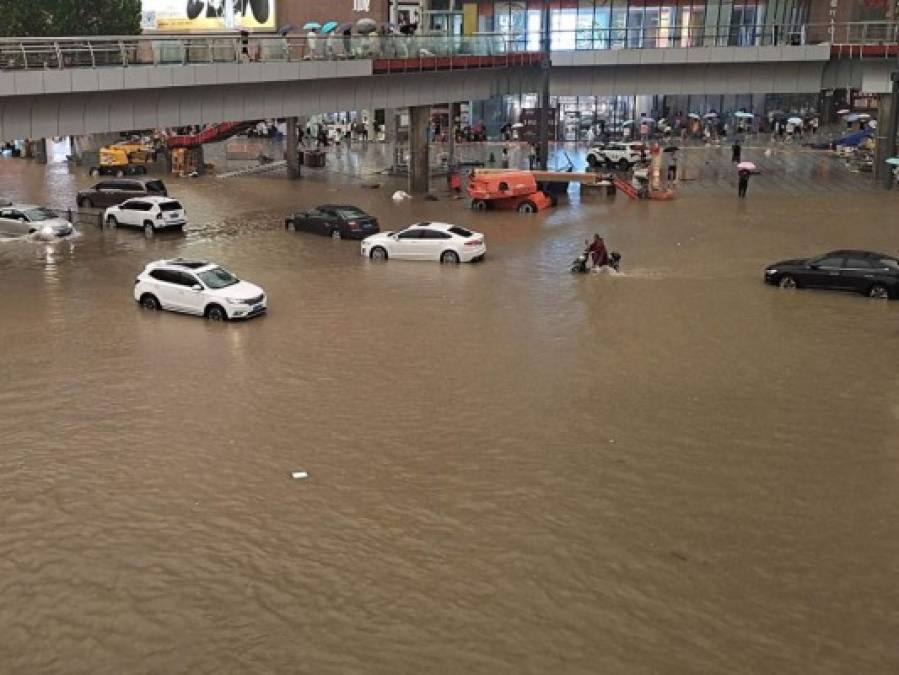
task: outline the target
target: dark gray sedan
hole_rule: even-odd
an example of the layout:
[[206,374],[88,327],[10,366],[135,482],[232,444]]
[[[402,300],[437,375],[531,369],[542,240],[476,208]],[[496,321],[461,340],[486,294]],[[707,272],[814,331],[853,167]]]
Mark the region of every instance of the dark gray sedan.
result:
[[873,298],[899,298],[899,259],[882,253],[856,250],[837,250],[813,258],[785,260],[768,266],[765,271],[765,282],[785,288],[811,288],[858,292]]

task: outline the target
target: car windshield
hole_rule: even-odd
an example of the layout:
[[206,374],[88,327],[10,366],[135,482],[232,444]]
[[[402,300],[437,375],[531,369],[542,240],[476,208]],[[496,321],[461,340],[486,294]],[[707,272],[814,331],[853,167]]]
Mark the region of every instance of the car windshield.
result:
[[899,259],[891,258],[881,258],[880,263],[884,266],[895,270],[899,270]]
[[453,226],[448,229],[448,231],[458,236],[465,238],[470,238],[473,233],[461,227],[457,226]]
[[366,217],[368,215],[359,209],[352,207],[348,207],[346,208],[341,208],[335,209],[338,215],[345,219],[349,219],[362,217]]
[[217,267],[212,269],[201,272],[198,275],[205,285],[211,289],[218,289],[227,287],[238,283],[239,279],[226,270],[220,267]]
[[38,207],[25,210],[24,213],[30,221],[35,222],[54,219],[58,216],[47,208]]
[[173,211],[182,209],[180,202],[176,201],[171,201],[169,202],[164,202],[160,204],[160,211]]

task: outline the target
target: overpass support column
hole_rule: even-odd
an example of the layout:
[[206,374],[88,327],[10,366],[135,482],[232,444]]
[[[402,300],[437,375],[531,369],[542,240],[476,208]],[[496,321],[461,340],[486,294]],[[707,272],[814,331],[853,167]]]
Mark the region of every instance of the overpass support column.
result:
[[288,178],[295,179],[300,177],[300,170],[298,150],[298,117],[288,117],[286,120],[286,157]]
[[410,152],[409,167],[409,192],[415,194],[427,193],[430,188],[430,168],[428,135],[430,119],[430,106],[417,106],[409,108],[410,119],[409,126],[409,148]]
[[891,93],[879,95],[879,117],[877,131],[877,139],[874,170],[875,178],[879,179],[885,189],[891,189],[894,181],[892,172],[893,166],[885,164],[886,159],[896,156],[897,145],[896,141],[897,129],[899,125],[899,72],[893,72],[891,78]]

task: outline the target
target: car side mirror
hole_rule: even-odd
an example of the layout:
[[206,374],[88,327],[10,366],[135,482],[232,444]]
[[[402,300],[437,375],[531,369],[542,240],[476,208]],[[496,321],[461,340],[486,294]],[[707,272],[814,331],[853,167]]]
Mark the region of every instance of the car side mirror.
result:
[[203,287],[199,284],[195,284],[191,287],[193,291],[199,292],[203,290]]
[[819,265],[816,263],[808,263],[808,267],[811,269],[815,270],[819,269]]

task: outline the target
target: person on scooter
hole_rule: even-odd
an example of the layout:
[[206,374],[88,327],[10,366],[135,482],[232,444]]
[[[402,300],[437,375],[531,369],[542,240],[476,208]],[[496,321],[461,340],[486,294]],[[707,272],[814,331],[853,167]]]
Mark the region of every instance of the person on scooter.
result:
[[597,268],[609,264],[609,257],[607,249],[603,240],[599,234],[595,234],[592,242],[588,246],[586,252],[591,256],[593,267]]

